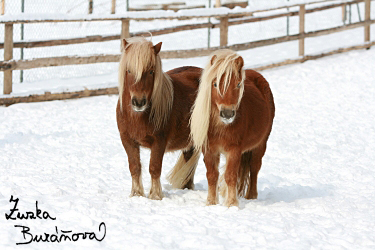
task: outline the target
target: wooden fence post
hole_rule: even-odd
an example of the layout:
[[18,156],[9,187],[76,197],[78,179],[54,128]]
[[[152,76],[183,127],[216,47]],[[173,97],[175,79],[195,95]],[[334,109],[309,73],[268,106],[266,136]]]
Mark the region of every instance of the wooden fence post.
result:
[[121,41],[120,46],[120,50],[122,50],[122,44],[123,46],[122,40],[126,38],[130,37],[129,28],[129,19],[123,19],[122,22],[121,30],[121,34],[120,41]]
[[[12,23],[8,24],[9,23],[5,24],[5,28],[4,47],[4,61],[8,61],[12,59],[13,59],[13,25]],[[4,73],[4,78],[3,93],[6,94],[10,94],[12,91],[12,70],[5,70]]]
[[88,14],[92,14],[93,12],[93,0],[89,0],[88,13]]
[[1,0],[0,7],[0,14],[3,15],[4,15],[5,11],[5,0]]
[[220,18],[220,46],[226,46],[228,43],[228,17],[222,17],[224,18]]
[[217,8],[221,7],[221,0],[216,0],[215,5],[216,9]]
[[[365,21],[370,21],[371,17],[371,0],[365,0]],[[364,38],[365,42],[369,42],[370,40],[370,24],[366,24],[364,27]]]
[[116,0],[112,0],[111,14],[115,14],[116,6]]
[[122,39],[130,37],[129,28],[129,19],[125,19],[123,20],[122,21],[121,37],[121,39]]
[[304,56],[304,48],[305,42],[304,44],[305,24],[305,5],[300,5],[299,16],[299,33],[302,37],[299,40],[299,56]]
[[348,5],[344,4],[342,7],[342,20],[344,24],[346,20],[346,6]]

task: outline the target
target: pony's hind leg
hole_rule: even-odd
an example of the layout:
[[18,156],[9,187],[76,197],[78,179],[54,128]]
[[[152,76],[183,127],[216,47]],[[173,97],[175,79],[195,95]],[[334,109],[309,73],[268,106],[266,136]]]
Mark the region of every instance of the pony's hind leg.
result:
[[252,150],[252,157],[250,163],[250,184],[248,187],[245,197],[247,199],[257,199],[258,195],[257,188],[257,184],[258,174],[261,168],[262,162],[262,157],[264,156],[266,149],[266,144],[261,144],[260,146]]
[[132,140],[124,134],[120,134],[121,140],[127,154],[128,158],[129,168],[132,178],[132,187],[130,197],[137,196],[145,196],[142,181],[141,171],[142,169],[140,159],[140,154],[139,145],[137,144]]
[[[193,190],[194,188],[194,178],[196,167],[196,163],[194,168],[193,166],[191,170],[193,172],[189,175],[191,176],[187,183],[184,185],[183,189],[185,189],[185,188]],[[195,150],[194,147],[191,147],[188,151],[184,151],[183,154],[185,161],[185,162],[189,162],[189,160],[193,157],[194,151]]]
[[149,170],[151,177],[151,187],[148,198],[155,200],[160,200],[163,198],[162,189],[160,181],[160,176],[161,174],[163,157],[165,152],[166,144],[165,140],[162,138],[158,138],[154,143],[151,148],[151,156],[150,161]]
[[227,196],[224,205],[229,207],[232,206],[238,206],[237,189],[238,172],[240,167],[241,161],[241,153],[240,149],[235,151],[229,152],[227,155],[227,163],[226,170],[224,175],[225,181],[227,185]]
[[218,194],[217,196],[218,190],[218,180],[219,174],[218,167],[220,160],[220,154],[218,153],[206,152],[204,155],[204,160],[207,172],[206,171],[206,175],[208,183],[208,193],[206,205],[216,205],[218,202]]

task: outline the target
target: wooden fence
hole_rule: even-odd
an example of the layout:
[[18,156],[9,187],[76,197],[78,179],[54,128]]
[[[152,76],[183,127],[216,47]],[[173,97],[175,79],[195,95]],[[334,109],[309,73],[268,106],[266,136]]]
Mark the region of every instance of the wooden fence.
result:
[[[4,61],[0,61],[0,71],[4,71],[4,94],[10,94],[12,90],[12,71],[55,66],[85,64],[108,62],[118,62],[121,54],[102,54],[87,56],[72,56],[41,58],[26,60],[13,60],[13,48],[29,48],[64,45],[115,40],[132,36],[148,34],[148,32],[129,33],[129,20],[148,21],[158,19],[177,19],[214,18],[219,19],[220,23],[211,23],[211,22],[179,26],[149,31],[155,36],[179,31],[206,28],[220,28],[220,47],[183,50],[161,51],[161,58],[187,58],[207,55],[220,48],[227,48],[235,50],[243,50],[295,40],[299,40],[299,58],[295,60],[290,60],[258,68],[258,70],[304,61],[355,49],[368,48],[373,46],[375,42],[370,42],[370,27],[375,21],[370,18],[371,0],[353,0],[336,3],[332,3],[313,8],[306,8],[306,5],[292,5],[279,7],[271,10],[295,7],[299,7],[299,11],[294,11],[258,17],[253,17],[254,12],[247,11],[241,12],[229,11],[223,14],[219,12],[209,15],[183,15],[166,13],[165,15],[151,16],[143,16],[131,13],[125,16],[115,15],[101,18],[93,17],[75,19],[68,16],[64,19],[54,18],[40,20],[37,16],[33,19],[28,14],[28,19],[9,19],[0,18],[0,24],[5,24],[5,36],[4,43],[0,43],[0,49],[4,48]],[[118,21],[122,22],[120,35],[104,36],[93,36],[70,39],[65,39],[21,42],[13,43],[13,25],[19,23],[71,22],[96,22],[98,21]],[[228,46],[228,27],[234,25],[269,20],[282,17],[290,17],[299,15],[299,33],[297,34],[233,45]],[[340,7],[344,9],[347,5],[356,4],[365,1],[365,20],[359,22],[311,32],[305,32],[305,14]],[[305,55],[305,48],[304,44],[305,38],[320,36],[364,26],[364,45],[338,49],[334,51],[312,56]],[[104,94],[110,94],[116,92],[115,87],[104,90],[90,90],[68,93],[37,95],[27,97],[7,98],[0,99],[0,105],[8,105],[19,102],[74,98]],[[240,16],[241,20],[232,20]]]

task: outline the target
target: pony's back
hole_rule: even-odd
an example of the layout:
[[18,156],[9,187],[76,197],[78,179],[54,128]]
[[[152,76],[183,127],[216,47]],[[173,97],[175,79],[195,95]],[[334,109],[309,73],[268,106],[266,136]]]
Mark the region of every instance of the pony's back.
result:
[[268,82],[267,81],[261,74],[256,71],[250,69],[246,69],[248,70],[245,70],[246,77],[245,84],[250,81],[254,84],[264,97],[269,103],[271,115],[271,119],[273,120],[275,113],[275,107],[274,102],[273,95]]

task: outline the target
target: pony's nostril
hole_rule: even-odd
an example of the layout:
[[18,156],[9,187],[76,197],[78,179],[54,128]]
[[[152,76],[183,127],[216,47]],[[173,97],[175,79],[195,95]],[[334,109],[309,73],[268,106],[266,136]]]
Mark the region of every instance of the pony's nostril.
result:
[[137,106],[137,100],[134,98],[132,98],[132,102],[131,100],[133,106]]
[[220,115],[222,118],[229,119],[233,117],[234,117],[235,113],[235,111],[234,110],[230,110],[224,109],[226,110],[221,110],[220,113]]
[[143,98],[140,100],[138,100],[138,99],[134,97],[135,98],[132,98],[131,102],[134,107],[141,108],[145,106],[147,102],[145,98]]
[[146,104],[146,100],[147,99],[143,98],[140,104],[140,107],[144,106]]
[[132,101],[132,105],[138,107],[140,107],[141,106],[139,101],[135,98],[133,98]]

